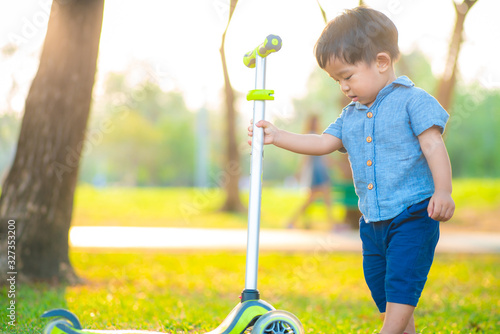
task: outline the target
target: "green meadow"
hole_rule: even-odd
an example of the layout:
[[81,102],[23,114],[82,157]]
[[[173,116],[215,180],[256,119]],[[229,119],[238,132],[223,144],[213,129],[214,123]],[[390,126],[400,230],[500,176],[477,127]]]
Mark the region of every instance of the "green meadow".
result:
[[[239,301],[238,297],[244,286],[245,254],[241,252],[217,251],[125,251],[72,249],[70,255],[73,266],[85,283],[77,286],[53,286],[46,283],[18,284],[16,293],[17,307],[17,324],[15,328],[8,326],[5,307],[1,312],[0,333],[39,334],[47,321],[39,318],[44,311],[54,308],[66,308],[77,314],[86,329],[138,329],[190,334],[207,332],[216,327]],[[363,278],[361,253],[276,252],[264,251],[260,255],[259,286],[263,299],[280,309],[285,309],[297,315],[303,323],[307,333],[375,333],[381,328],[381,321]],[[223,213],[218,210],[224,199],[224,193],[217,189],[155,188],[95,188],[83,185],[77,188],[73,224],[83,226],[142,226],[246,228],[246,213]],[[500,333],[500,255],[438,254],[416,314],[417,327],[420,333]],[[443,224],[444,228],[472,231],[499,231],[498,220],[500,197],[500,180],[468,180],[454,180],[454,197],[458,208],[452,222]],[[283,228],[290,213],[305,199],[305,192],[265,187],[263,192],[262,209],[262,228]],[[314,229],[325,230],[329,228],[322,203],[315,203],[306,214]],[[333,217],[340,222],[346,209],[336,203]],[[1,299],[8,294],[4,285],[0,290]],[[242,192],[242,202],[246,203],[248,195]]]
[[[176,227],[246,228],[247,220],[246,212],[238,213],[226,213],[219,211],[224,199],[224,192],[217,188],[208,189],[190,188],[96,188],[84,185],[79,187],[76,193],[73,226],[125,226]],[[456,203],[456,212],[452,221],[441,225],[445,228],[458,228],[462,229],[500,231],[497,217],[500,213],[500,179],[459,179],[453,181],[453,196]],[[264,187],[262,197],[261,228],[283,228],[294,211],[305,201],[307,193],[301,190]],[[329,229],[323,203],[318,200],[307,211],[301,221],[308,220],[314,229]],[[336,222],[341,222],[345,214],[345,207],[337,203],[340,198],[333,185],[333,197],[337,199],[333,206],[333,215]],[[245,207],[248,202],[248,193],[242,191],[241,200]]]
[[[70,257],[78,273],[88,281],[80,286],[55,287],[45,284],[21,285],[18,290],[17,332],[12,332],[2,320],[2,329],[8,333],[39,334],[46,321],[39,318],[46,309],[64,307],[76,313],[86,329],[135,329],[152,330],[170,333],[204,333],[216,327],[239,301],[238,297],[244,285],[245,254],[225,252],[104,252],[73,250]],[[276,308],[290,311],[300,317],[307,333],[323,334],[342,333],[375,333],[381,328],[381,321],[363,278],[360,254],[342,253],[291,253],[263,252],[260,257],[259,288],[262,297]],[[500,306],[499,255],[439,255],[436,259],[416,314],[417,328],[422,333],[498,333],[500,326],[498,310]]]

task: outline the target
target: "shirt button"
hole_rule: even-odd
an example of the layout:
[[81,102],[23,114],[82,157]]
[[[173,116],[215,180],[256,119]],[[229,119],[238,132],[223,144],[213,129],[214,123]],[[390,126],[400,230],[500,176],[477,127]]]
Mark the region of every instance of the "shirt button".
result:
[[372,118],[373,117],[373,113],[372,112],[368,112],[367,115],[368,118]]
[[370,136],[369,135],[366,139],[367,142],[370,143],[372,142],[372,137]]
[[371,190],[372,190],[374,186],[373,185],[371,182],[368,186],[368,189]]
[[373,162],[370,160],[367,161],[367,166],[372,166]]

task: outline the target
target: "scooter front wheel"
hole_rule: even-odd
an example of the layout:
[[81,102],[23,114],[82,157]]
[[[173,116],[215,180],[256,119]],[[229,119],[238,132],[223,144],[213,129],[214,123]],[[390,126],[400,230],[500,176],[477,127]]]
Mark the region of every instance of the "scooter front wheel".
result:
[[55,318],[50,321],[45,327],[42,334],[80,334],[82,327],[77,317],[71,312],[67,310],[63,309],[56,309],[45,312],[42,316],[44,318]]
[[59,319],[52,320],[51,322],[44,327],[42,334],[81,334],[82,332],[73,328],[71,322],[70,322],[66,319],[59,318]]
[[251,334],[304,334],[305,332],[302,325],[300,321],[296,316],[289,312],[280,310],[275,310],[267,313],[263,315],[257,320],[252,329]]

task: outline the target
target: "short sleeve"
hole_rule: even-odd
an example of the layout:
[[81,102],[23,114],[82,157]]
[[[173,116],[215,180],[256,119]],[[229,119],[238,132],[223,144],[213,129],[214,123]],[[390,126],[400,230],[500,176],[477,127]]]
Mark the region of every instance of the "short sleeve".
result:
[[449,114],[445,110],[434,97],[423,90],[419,89],[419,93],[415,95],[413,100],[408,107],[408,111],[410,120],[410,124],[415,136],[419,136],[423,132],[433,126],[438,126],[441,130],[441,134],[444,132],[446,124],[449,118]]
[[[332,123],[327,127],[323,133],[325,133],[336,137],[342,140],[342,132],[343,120],[344,112],[342,112],[340,116],[336,119],[336,121]],[[347,153],[346,149],[343,146],[342,148],[338,150],[343,153]]]

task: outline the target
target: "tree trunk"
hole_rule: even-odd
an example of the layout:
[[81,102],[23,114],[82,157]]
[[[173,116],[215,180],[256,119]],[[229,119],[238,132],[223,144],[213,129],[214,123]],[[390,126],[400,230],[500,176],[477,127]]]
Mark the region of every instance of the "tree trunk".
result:
[[226,136],[227,140],[226,155],[226,163],[221,180],[226,192],[226,197],[225,202],[222,208],[223,211],[236,212],[243,211],[244,207],[241,202],[239,194],[239,179],[241,171],[240,164],[240,158],[237,145],[236,132],[236,114],[234,106],[234,92],[230,82],[226,63],[225,52],[225,39],[228,26],[237,3],[237,0],[231,0],[228,24],[223,34],[220,50],[221,57],[224,75],[225,89],[226,119]]
[[448,55],[444,72],[438,84],[436,97],[445,110],[450,111],[454,88],[456,81],[458,59],[463,39],[464,22],[467,14],[472,7],[478,0],[466,0],[461,4],[454,3],[456,14],[456,20],[449,48]]
[[[362,215],[358,208],[348,207],[346,205],[346,214],[344,218],[344,223],[354,229],[359,229],[359,220]],[[343,155],[339,162],[339,168],[342,172],[341,178],[345,181],[353,182],[352,176],[352,172],[348,158],[347,154],[343,154]],[[342,93],[339,101],[339,105],[341,110],[352,101]],[[325,11],[323,9],[317,0],[325,25],[328,23]],[[363,0],[359,0],[359,6],[363,6],[365,5]]]
[[[15,159],[3,186],[0,201],[0,233],[7,233],[7,220],[16,220],[16,269],[23,279],[74,282],[77,278],[70,264],[68,253],[68,235],[72,215],[74,191],[77,181],[79,162],[85,139],[85,132],[90,108],[102,22],[104,0],[72,0],[63,2],[53,1],[45,42],[38,71],[32,83],[27,99]],[[6,254],[4,244],[0,256]]]

